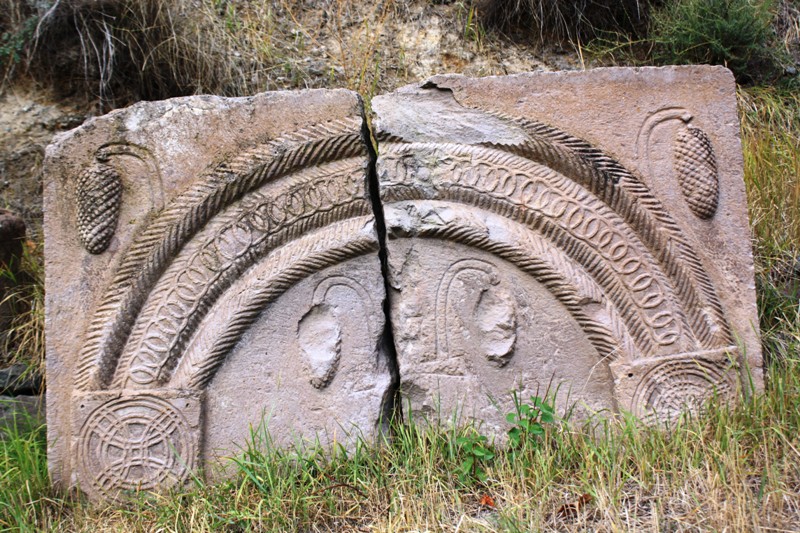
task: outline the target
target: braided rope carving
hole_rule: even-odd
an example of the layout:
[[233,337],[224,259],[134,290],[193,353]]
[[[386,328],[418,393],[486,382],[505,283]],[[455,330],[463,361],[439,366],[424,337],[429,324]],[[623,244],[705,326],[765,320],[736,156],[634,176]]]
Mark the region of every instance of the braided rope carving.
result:
[[[515,154],[559,172],[587,189],[621,217],[636,234],[662,267],[665,274],[675,288],[688,320],[688,324],[703,348],[711,349],[732,344],[732,336],[721,306],[712,283],[678,226],[660,202],[642,182],[612,158],[586,142],[557,129],[535,121],[508,116],[500,113],[488,112],[487,114],[518,124],[528,135],[528,140],[522,144],[512,145],[487,143],[483,146]],[[388,144],[399,141],[396,136],[379,136],[383,152]],[[459,145],[440,145],[455,147]]]
[[[382,191],[385,202],[395,202],[433,198],[477,206],[523,224],[549,239],[585,268],[602,286],[624,317],[643,356],[655,355],[662,345],[671,354],[677,349],[692,350],[696,343],[670,283],[655,260],[638,238],[618,216],[581,187],[558,173],[514,155],[482,147],[446,146],[413,144],[384,146],[382,164],[389,166],[394,158],[401,160],[407,155],[424,150],[446,153],[452,159],[466,154],[471,164],[467,173],[488,161],[496,170],[503,163],[509,171],[494,180],[465,175],[451,163],[451,168],[437,175],[435,188],[415,184],[415,179],[386,182]],[[617,246],[609,239],[601,246],[582,235],[576,225],[570,223],[581,210],[592,213],[598,222],[613,230],[624,247]],[[551,206],[540,204],[535,194],[524,192],[544,185],[553,193]],[[599,231],[598,223],[592,223],[593,232]],[[567,200],[577,207],[573,210],[568,206]],[[623,254],[615,255],[615,250],[623,250]],[[684,345],[674,346],[681,339]]]
[[[177,360],[196,327],[217,298],[231,285],[239,275],[272,250],[306,233],[346,218],[365,215],[372,211],[363,191],[364,182],[363,159],[353,158],[308,169],[281,181],[293,183],[283,195],[253,193],[216,217],[210,227],[194,238],[189,252],[179,254],[154,286],[149,300],[137,318],[137,322],[119,360],[111,388],[146,387],[158,385]],[[271,212],[275,206],[270,200],[308,199],[312,194],[315,200],[313,205],[300,203],[293,215],[286,206],[280,209],[281,224],[269,223],[266,219],[253,220],[265,205]],[[219,248],[223,245],[228,245],[222,253]]]
[[[523,226],[499,217],[492,221],[492,225],[502,224],[503,232],[490,231],[489,226],[478,211],[470,208],[460,211],[457,219],[417,227],[416,237],[448,240],[488,252],[509,262],[538,281],[559,301],[565,306],[584,332],[601,357],[633,359],[639,350],[623,317],[619,315],[618,310],[599,284],[561,250],[543,237],[529,231]],[[447,205],[437,201],[412,202],[425,208]],[[392,207],[408,212],[410,205],[402,202]]]
[[266,183],[303,167],[333,160],[364,155],[366,151],[360,134],[361,120],[354,118],[322,124],[317,124],[247,150],[230,161],[219,165],[198,183],[174,199],[137,237],[127,252],[92,321],[76,367],[75,386],[78,390],[89,390],[102,388],[110,382],[116,368],[119,355],[130,333],[132,325],[153,285],[180,248],[219,211],[244,194]]
[[[203,322],[190,342],[168,383],[169,388],[180,388],[201,389],[205,387],[230,351],[258,317],[266,306],[299,281],[316,272],[349,259],[377,251],[378,244],[371,229],[372,216],[368,215],[337,222],[299,238],[278,249],[236,282],[242,286],[246,286],[248,290],[231,290],[218,302],[213,315]],[[230,317],[230,320],[219,320],[219,316]]]
[[662,204],[643,183],[616,161],[587,142],[544,124],[523,119],[509,119],[521,125],[531,139],[520,147],[497,146],[498,149],[510,150],[530,159],[540,161],[575,180],[600,198],[624,219],[634,229],[664,268],[666,273],[674,282],[693,329],[705,348],[715,348],[733,344],[732,335],[713,285],[680,228]]

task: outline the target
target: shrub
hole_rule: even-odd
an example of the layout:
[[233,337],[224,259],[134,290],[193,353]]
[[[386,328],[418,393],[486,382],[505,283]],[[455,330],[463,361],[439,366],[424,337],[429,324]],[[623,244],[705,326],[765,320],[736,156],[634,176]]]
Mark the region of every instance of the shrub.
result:
[[650,0],[484,0],[477,4],[480,13],[487,26],[507,30],[512,28],[523,29],[532,32],[540,41],[546,38],[567,39],[588,39],[602,33],[619,33],[638,34],[646,29],[651,4]]
[[731,69],[740,81],[747,81],[756,77],[757,72],[772,62],[767,42],[771,35],[771,2],[763,0],[678,0],[669,3],[652,15],[651,38],[656,47],[656,58],[659,62],[681,64],[693,63],[723,65]]
[[18,64],[22,62],[24,56],[31,43],[38,20],[36,13],[26,3],[15,0],[0,0],[0,74],[3,80],[10,78],[13,74]]

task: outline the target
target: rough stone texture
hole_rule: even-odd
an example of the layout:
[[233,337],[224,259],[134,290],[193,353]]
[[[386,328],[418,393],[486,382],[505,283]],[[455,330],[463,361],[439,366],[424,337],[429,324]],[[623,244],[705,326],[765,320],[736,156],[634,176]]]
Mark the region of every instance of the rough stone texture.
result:
[[265,423],[277,445],[292,445],[300,438],[343,441],[354,427],[368,438],[377,430],[391,381],[386,356],[380,349],[384,323],[381,307],[384,297],[377,238],[367,186],[368,149],[362,137],[363,111],[358,95],[340,90],[268,93],[249,98],[192,97],[136,105],[93,120],[57,138],[47,151],[45,197],[48,420],[49,459],[52,478],[59,487],[77,486],[94,498],[116,498],[127,490],[169,487],[186,481],[191,471],[204,466],[210,473],[216,456],[235,454],[250,436],[250,428]]
[[513,410],[512,389],[526,397],[558,389],[558,404],[577,402],[578,412],[629,410],[643,417],[669,419],[683,409],[693,409],[715,392],[723,397],[735,397],[744,384],[762,388],[762,367],[733,75],[719,67],[668,67],[532,74],[474,79],[449,74],[372,99],[379,152],[377,171],[387,226],[391,316],[397,347],[402,399],[419,416],[450,418],[454,411],[481,421],[485,430],[501,434],[506,430],[505,414]]

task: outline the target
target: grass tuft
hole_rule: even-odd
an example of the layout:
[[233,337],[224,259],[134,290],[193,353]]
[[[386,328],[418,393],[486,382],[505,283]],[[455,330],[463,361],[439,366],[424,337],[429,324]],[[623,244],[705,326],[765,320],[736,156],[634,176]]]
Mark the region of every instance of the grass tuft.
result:
[[574,42],[585,41],[601,33],[612,31],[636,35],[646,29],[651,7],[651,0],[586,0],[577,2],[564,0],[485,0],[476,4],[483,20],[490,27],[503,30],[516,29],[542,42],[549,38],[570,40]]
[[0,268],[0,284],[6,288],[0,305],[10,316],[10,322],[1,337],[3,345],[0,349],[6,357],[1,364],[26,363],[32,371],[33,369],[44,375],[44,281],[43,246],[30,240],[25,242],[22,248],[23,252],[18,266]]

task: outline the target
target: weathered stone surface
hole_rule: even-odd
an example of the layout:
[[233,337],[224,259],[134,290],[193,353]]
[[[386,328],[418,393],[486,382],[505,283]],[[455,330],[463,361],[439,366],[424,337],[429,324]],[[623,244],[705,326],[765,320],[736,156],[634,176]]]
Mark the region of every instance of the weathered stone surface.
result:
[[[650,419],[669,419],[716,394],[727,399],[763,382],[733,77],[713,66],[547,73],[478,79],[444,75],[372,100],[380,155],[375,165],[386,228],[387,264],[382,266],[367,176],[370,172],[360,99],[348,90],[271,93],[240,99],[196,97],[141,104],[95,119],[58,138],[48,149],[46,164],[47,342],[49,461],[55,484],[79,487],[94,498],[116,498],[126,491],[181,485],[196,470],[214,478],[220,458],[237,453],[255,427],[263,425],[278,446],[292,445],[300,438],[342,442],[355,432],[371,437],[392,404],[399,365],[400,391],[414,415],[450,419],[454,411],[480,422],[484,431],[504,435],[514,390],[523,397],[556,392],[561,407],[577,402],[578,414],[625,410]],[[384,283],[391,287],[389,311],[397,358],[385,351]]]
[[473,79],[447,74],[372,100],[379,151],[377,171],[387,226],[391,315],[397,347],[402,398],[417,415],[449,419],[455,411],[483,422],[483,428],[502,435],[505,415],[513,410],[512,390],[526,397],[557,389],[560,406],[577,401],[578,411],[629,410],[643,417],[671,418],[682,409],[691,409],[713,394],[733,398],[744,385],[763,386],[753,275],[733,76],[726,69],[712,67],[671,67],[534,74]]
[[56,485],[77,486],[94,498],[114,498],[126,490],[168,487],[185,482],[193,469],[214,470],[215,457],[237,453],[254,427],[264,423],[278,445],[291,445],[300,438],[343,441],[355,427],[368,438],[378,427],[391,379],[380,341],[385,326],[381,307],[384,297],[377,238],[367,185],[368,153],[362,134],[363,112],[358,95],[341,90],[262,94],[249,98],[192,97],[136,105],[93,120],[58,138],[47,150],[45,200],[49,462]]

